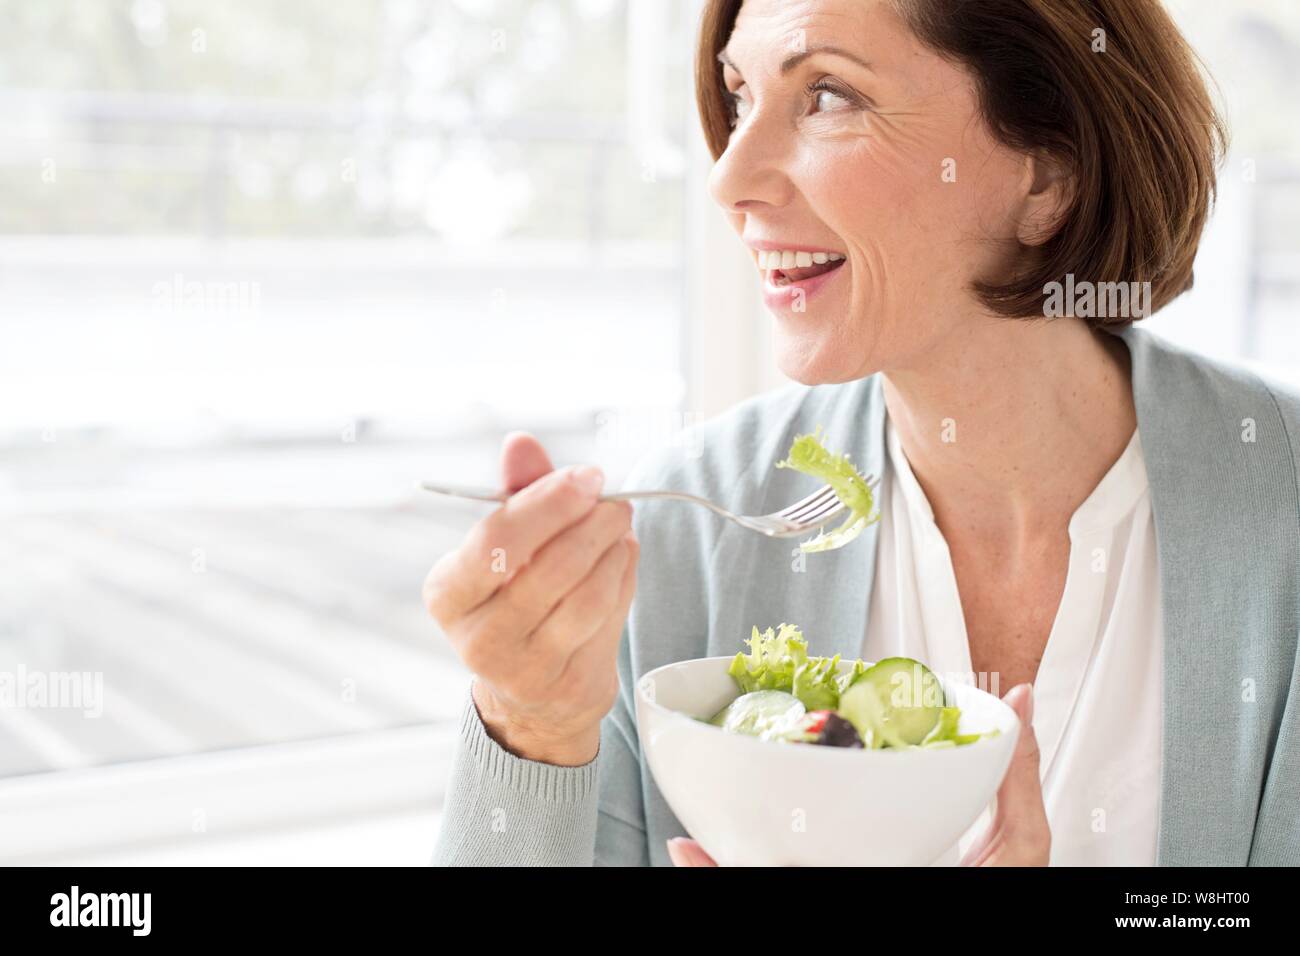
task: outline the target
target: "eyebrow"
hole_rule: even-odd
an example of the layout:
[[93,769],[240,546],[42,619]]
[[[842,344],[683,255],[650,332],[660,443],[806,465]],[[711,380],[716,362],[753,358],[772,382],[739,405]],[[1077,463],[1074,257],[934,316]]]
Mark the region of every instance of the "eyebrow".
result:
[[[780,71],[783,75],[788,73],[808,58],[816,54],[822,54],[840,57],[851,61],[868,70],[874,71],[870,63],[850,51],[831,45],[818,45],[788,56],[781,64]],[[725,48],[716,55],[718,61],[739,73],[739,69],[732,62]]]

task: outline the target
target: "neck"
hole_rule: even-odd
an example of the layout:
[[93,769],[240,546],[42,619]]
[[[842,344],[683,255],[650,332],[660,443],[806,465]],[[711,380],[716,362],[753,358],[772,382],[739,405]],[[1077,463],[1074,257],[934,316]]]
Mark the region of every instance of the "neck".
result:
[[1126,448],[1136,425],[1127,345],[1110,334],[1092,331],[1081,319],[1048,320],[993,319],[968,323],[912,366],[887,370],[882,377],[887,409],[909,463],[934,512],[937,525],[951,541],[954,535],[1009,554],[1044,535],[1062,534],[1071,517]]

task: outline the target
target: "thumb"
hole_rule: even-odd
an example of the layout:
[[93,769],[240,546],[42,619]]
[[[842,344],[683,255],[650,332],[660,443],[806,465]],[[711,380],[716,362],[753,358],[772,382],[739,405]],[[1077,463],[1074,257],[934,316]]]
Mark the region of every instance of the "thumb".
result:
[[718,865],[695,840],[680,837],[667,840],[667,851],[673,864],[678,867],[715,867]]
[[1020,721],[1020,732],[1014,755],[997,794],[997,813],[1008,823],[1045,819],[1040,772],[1040,752],[1033,726],[1033,687],[1029,684],[1021,684],[1012,688],[1003,699],[1016,713]]
[[501,487],[505,491],[513,494],[555,469],[541,443],[531,434],[516,431],[507,434],[503,442],[500,464]]

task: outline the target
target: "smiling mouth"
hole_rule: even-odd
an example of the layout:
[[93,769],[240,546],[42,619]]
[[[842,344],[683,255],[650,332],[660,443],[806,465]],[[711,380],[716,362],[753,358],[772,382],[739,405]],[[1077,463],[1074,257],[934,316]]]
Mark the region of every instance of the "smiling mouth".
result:
[[777,287],[785,286],[831,272],[843,266],[846,260],[841,259],[823,264],[814,264],[810,266],[771,270],[770,277],[771,284]]

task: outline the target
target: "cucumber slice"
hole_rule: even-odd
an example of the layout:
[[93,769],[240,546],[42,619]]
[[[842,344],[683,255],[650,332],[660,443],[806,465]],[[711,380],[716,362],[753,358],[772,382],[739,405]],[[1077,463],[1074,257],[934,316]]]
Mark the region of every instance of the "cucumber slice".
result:
[[839,714],[853,724],[869,747],[903,747],[920,744],[938,726],[943,712],[944,694],[938,678],[921,663],[909,658],[896,657],[883,660],[866,670],[841,696]]
[[709,722],[728,732],[756,736],[775,736],[790,731],[807,710],[798,698],[786,692],[774,690],[761,690],[742,695],[734,700],[713,717]]

